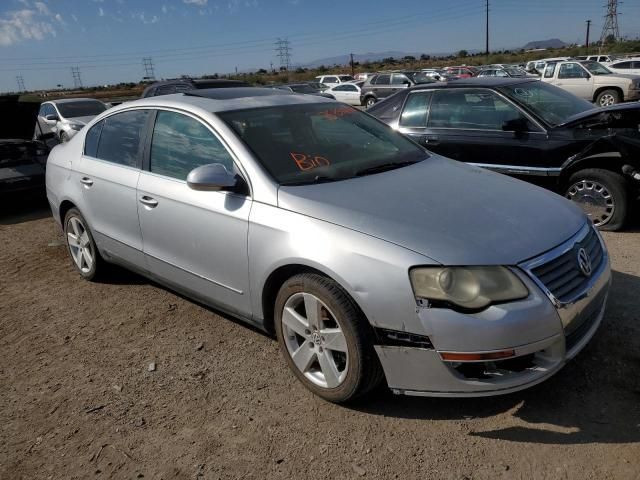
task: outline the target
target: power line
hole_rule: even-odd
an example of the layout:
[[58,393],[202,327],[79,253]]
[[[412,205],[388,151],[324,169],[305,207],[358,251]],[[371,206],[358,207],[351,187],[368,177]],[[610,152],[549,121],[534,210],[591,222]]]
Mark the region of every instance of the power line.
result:
[[153,63],[152,57],[146,57],[142,59],[145,72],[145,80],[155,80],[154,64]]
[[275,43],[276,47],[275,49],[277,53],[276,55],[280,60],[280,66],[286,70],[290,70],[291,56],[291,51],[290,42],[287,38],[283,39],[279,37]]
[[26,90],[23,77],[22,75],[18,75],[17,74],[16,79],[18,86],[18,91],[22,92],[26,91]]
[[81,88],[83,87],[81,77],[80,70],[78,66],[74,67],[71,67],[72,77],[73,75],[74,87],[77,88]]
[[608,0],[607,9],[607,13],[605,16],[605,23],[604,23],[600,40],[600,44],[603,45],[608,37],[612,35],[615,41],[619,41],[620,37],[618,25],[618,14],[617,10],[618,6],[618,0]]

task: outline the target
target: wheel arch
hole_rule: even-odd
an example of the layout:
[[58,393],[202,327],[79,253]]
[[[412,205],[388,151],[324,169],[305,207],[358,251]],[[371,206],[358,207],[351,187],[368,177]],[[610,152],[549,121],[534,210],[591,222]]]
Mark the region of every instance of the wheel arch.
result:
[[588,156],[574,161],[563,167],[560,176],[559,183],[560,189],[567,188],[570,177],[575,173],[581,170],[588,169],[599,169],[614,172],[622,175],[622,167],[627,163],[621,154],[616,151],[610,151]]
[[624,101],[625,98],[624,93],[621,87],[615,86],[604,86],[597,88],[594,93],[592,100],[592,102],[596,102],[598,95],[604,91],[607,90],[613,90],[617,92],[620,96],[620,102]]
[[67,199],[66,199],[61,202],[61,203],[59,207],[59,211],[60,223],[63,227],[64,229],[64,222],[67,212],[72,208],[78,208],[74,203]]

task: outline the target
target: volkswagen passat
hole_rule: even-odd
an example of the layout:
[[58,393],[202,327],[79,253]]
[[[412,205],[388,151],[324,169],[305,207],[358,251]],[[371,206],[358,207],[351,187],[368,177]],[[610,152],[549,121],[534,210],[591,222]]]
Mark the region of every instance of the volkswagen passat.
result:
[[74,267],[88,281],[99,277],[107,262],[123,265],[206,304],[276,334],[288,366],[307,388],[330,401],[341,402],[360,396],[384,380],[395,393],[437,396],[478,396],[505,393],[531,386],[553,375],[590,340],[601,321],[610,281],[609,259],[602,239],[582,211],[565,199],[531,185],[435,155],[366,114],[336,101],[267,89],[239,88],[162,96],[128,103],[100,115],[68,143],[55,147],[47,163],[47,191],[54,217],[62,226]]

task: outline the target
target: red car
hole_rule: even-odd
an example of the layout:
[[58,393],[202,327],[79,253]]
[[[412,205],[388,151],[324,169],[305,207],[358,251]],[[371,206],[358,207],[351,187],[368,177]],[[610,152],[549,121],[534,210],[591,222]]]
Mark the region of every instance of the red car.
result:
[[473,77],[477,75],[477,71],[475,68],[466,66],[453,66],[451,67],[446,67],[444,70],[446,74],[452,78],[468,78]]

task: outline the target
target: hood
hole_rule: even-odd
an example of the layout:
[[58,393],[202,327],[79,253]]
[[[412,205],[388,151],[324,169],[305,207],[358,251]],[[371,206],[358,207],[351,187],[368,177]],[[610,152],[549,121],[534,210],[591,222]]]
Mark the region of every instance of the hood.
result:
[[7,95],[5,96],[0,96],[0,139],[16,139],[31,140],[34,136],[36,120],[40,105],[40,102],[19,102],[19,95]]
[[542,253],[558,245],[573,235],[584,225],[586,218],[580,209],[562,197],[524,182],[434,155],[425,161],[407,167],[348,180],[312,185],[280,187],[278,195],[279,207],[352,229],[404,247],[447,265],[513,265]]
[[[595,82],[599,84],[606,83],[613,78],[628,80],[632,80],[640,78],[640,75],[611,73],[612,74],[598,75],[593,75]],[[602,79],[602,81],[598,81],[598,79]]]
[[635,121],[635,127],[638,127],[640,116],[640,103],[636,102],[624,103],[613,105],[608,107],[596,108],[590,109],[570,117],[563,123],[558,126],[561,127],[570,127],[589,119],[592,118],[596,120],[603,116],[603,114],[613,114],[612,119],[621,120],[628,120],[633,123]]
[[89,115],[91,116],[73,117],[65,117],[65,120],[70,123],[75,123],[85,125],[91,121],[97,115]]

